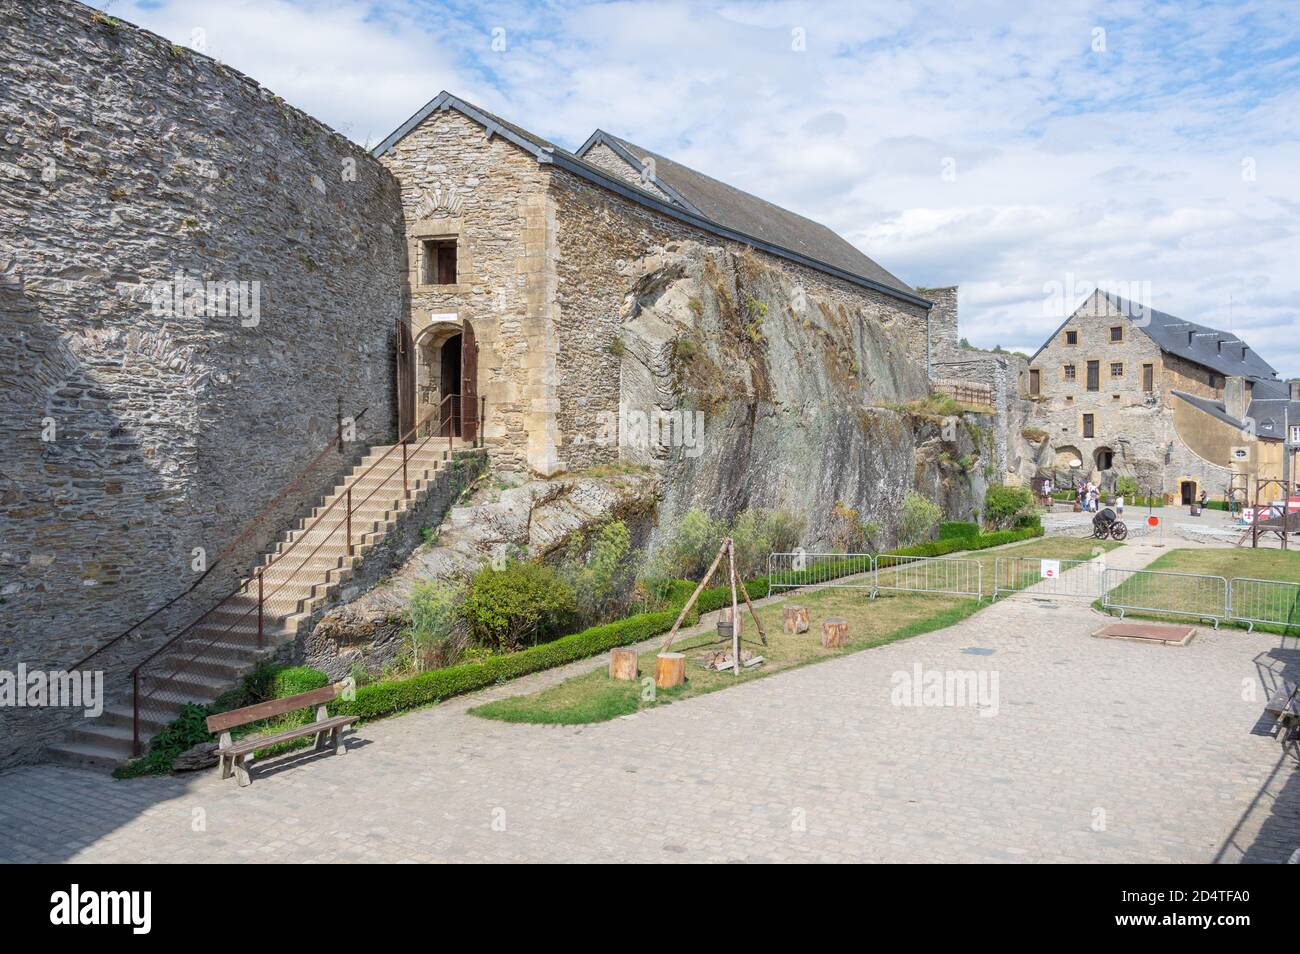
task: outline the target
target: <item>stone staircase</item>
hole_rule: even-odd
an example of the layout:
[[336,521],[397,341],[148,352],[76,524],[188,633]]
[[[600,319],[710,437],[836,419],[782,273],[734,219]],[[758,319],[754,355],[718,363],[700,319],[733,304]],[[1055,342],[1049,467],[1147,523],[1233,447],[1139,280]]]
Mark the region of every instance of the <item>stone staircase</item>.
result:
[[[421,503],[446,476],[447,462],[464,454],[483,454],[456,439],[450,449],[445,438],[408,445],[406,476],[409,499],[404,496],[401,450],[394,445],[375,446],[321,502],[273,544],[260,560],[263,597],[261,647],[258,638],[258,585],[255,571],[236,592],[209,611],[142,669],[140,679],[140,731],[143,753],[150,738],[177,716],[185,703],[209,703],[234,686],[262,660],[273,655],[277,647],[296,638],[300,628],[354,576],[369,549],[386,537],[403,513]],[[102,715],[73,728],[63,740],[46,748],[46,755],[55,762],[113,769],[132,756],[134,695],[129,685],[117,699],[109,694]],[[347,490],[352,494],[350,554],[348,549]]]

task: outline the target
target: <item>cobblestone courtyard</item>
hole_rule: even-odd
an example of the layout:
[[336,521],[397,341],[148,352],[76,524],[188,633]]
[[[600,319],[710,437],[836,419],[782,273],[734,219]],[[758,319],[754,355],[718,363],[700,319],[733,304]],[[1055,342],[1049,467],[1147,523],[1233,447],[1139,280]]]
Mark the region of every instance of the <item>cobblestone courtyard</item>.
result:
[[[1295,639],[1202,627],[1187,648],[1162,647],[1091,638],[1104,618],[1080,602],[1046,603],[1023,597],[988,607],[958,626],[591,727],[541,727],[484,721],[465,712],[487,698],[537,688],[593,665],[584,662],[421,712],[361,727],[344,758],[305,755],[265,767],[249,789],[220,782],[214,774],[117,782],[97,773],[47,765],[19,768],[0,775],[0,861],[888,861],[1282,862],[1300,843],[1300,774],[1277,740],[1262,733],[1261,706],[1279,671],[1300,667]],[[995,715],[970,707],[908,707],[891,705],[891,679],[919,665],[923,670],[997,672],[1000,694]],[[1135,565],[1151,559],[1155,548],[1130,547]]]

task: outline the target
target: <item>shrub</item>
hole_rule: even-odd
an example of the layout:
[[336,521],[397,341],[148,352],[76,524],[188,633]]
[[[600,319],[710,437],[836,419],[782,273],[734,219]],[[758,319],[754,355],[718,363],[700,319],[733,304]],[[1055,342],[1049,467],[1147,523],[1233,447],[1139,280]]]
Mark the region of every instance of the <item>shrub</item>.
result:
[[410,643],[410,665],[417,672],[443,664],[455,655],[451,643],[453,631],[459,617],[465,590],[464,585],[455,581],[435,579],[415,584],[412,588],[409,605],[410,626],[403,633]]
[[655,575],[674,578],[698,579],[709,566],[726,534],[725,524],[697,509],[693,509],[686,514],[658,551],[655,563]]
[[625,594],[632,581],[633,565],[630,535],[623,521],[615,520],[605,524],[586,537],[571,542],[561,573],[573,590],[583,616],[591,620],[602,620]]
[[1139,491],[1139,487],[1136,479],[1130,476],[1122,476],[1117,479],[1115,487],[1115,493],[1124,496],[1128,502],[1134,500],[1138,497]]
[[939,524],[938,539],[942,540],[949,539],[958,539],[978,536],[980,532],[979,524],[972,521],[946,521]]
[[899,531],[900,542],[906,545],[916,544],[928,538],[942,518],[942,512],[938,505],[914,491],[909,491],[904,502]]
[[1026,487],[1012,487],[996,484],[989,487],[986,493],[983,516],[985,525],[994,529],[1004,529],[1015,525],[1018,518],[1033,511],[1033,500],[1031,490]]
[[736,550],[737,570],[743,577],[765,573],[769,554],[791,552],[798,544],[806,525],[805,520],[799,515],[787,510],[747,510],[737,518],[731,532]]
[[472,579],[462,605],[462,614],[473,639],[494,649],[514,650],[528,641],[536,643],[560,633],[576,614],[576,603],[573,588],[552,568],[539,563],[510,561],[502,570],[486,567],[477,572]]
[[831,512],[830,533],[833,550],[846,553],[861,552],[865,549],[868,543],[866,528],[857,509],[848,507],[844,502],[837,500]]

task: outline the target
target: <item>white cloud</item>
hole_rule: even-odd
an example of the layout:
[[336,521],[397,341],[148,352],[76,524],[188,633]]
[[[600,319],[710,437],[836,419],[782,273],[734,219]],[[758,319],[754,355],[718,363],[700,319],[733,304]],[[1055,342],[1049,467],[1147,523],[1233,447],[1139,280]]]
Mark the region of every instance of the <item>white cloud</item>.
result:
[[[384,136],[443,87],[566,146],[576,147],[596,125],[824,222],[911,284],[962,284],[962,329],[975,343],[1034,349],[1055,325],[1043,308],[1043,285],[1071,274],[1102,280],[1150,282],[1154,306],[1193,320],[1225,324],[1230,300],[1234,326],[1285,374],[1300,375],[1300,340],[1294,318],[1300,287],[1295,170],[1300,169],[1300,29],[1283,4],[1252,0],[1222,6],[1106,0],[1067,5],[1047,0],[997,0],[976,4],[732,3],[554,1],[548,4],[337,0],[176,0],[162,4],[112,3],[112,13],[184,43],[195,25],[206,28],[210,52],[360,142]],[[942,181],[940,161],[955,159],[957,179]],[[492,28],[505,30],[506,50],[491,51]],[[1091,50],[1095,27],[1105,28],[1106,51]],[[793,29],[802,29],[807,48],[792,50]],[[1257,178],[1243,182],[1244,159],[1252,159]]]

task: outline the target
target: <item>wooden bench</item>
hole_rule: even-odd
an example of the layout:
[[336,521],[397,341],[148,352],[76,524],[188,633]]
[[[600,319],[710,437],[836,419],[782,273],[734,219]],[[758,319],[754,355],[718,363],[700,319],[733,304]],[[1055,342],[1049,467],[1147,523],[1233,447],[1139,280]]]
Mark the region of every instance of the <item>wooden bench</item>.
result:
[[[325,687],[285,698],[275,699],[207,717],[207,727],[211,733],[220,733],[218,750],[221,779],[227,779],[234,773],[241,787],[251,784],[250,772],[254,751],[277,744],[311,735],[316,735],[315,751],[323,751],[329,744],[337,755],[346,751],[341,739],[342,730],[357,721],[357,716],[328,716],[326,705],[342,694],[344,683],[336,683]],[[230,735],[232,728],[306,708],[316,706],[316,721],[304,725],[268,734],[247,737],[235,742]]]
[[1265,712],[1284,730],[1289,730],[1300,726],[1300,687],[1285,680],[1281,680],[1265,705]]

